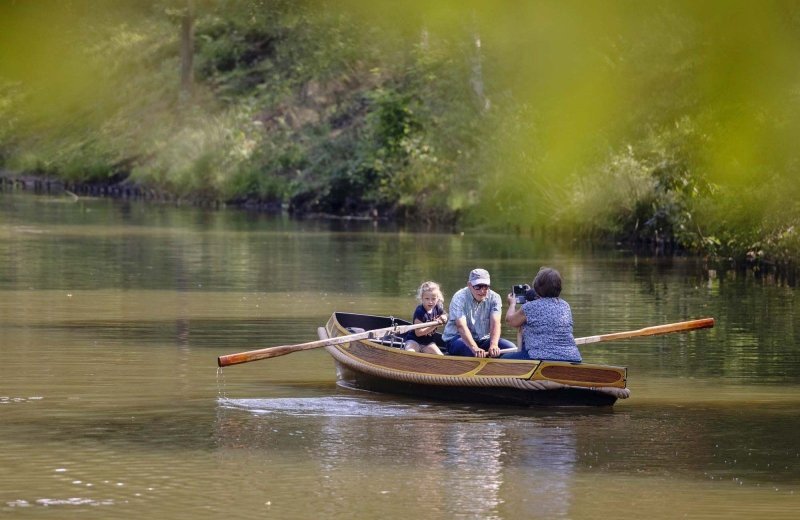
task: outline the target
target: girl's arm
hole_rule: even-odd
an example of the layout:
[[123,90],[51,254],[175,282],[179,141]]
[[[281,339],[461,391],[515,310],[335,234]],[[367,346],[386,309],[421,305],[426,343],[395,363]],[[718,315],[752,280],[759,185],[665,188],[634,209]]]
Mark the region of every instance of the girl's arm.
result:
[[[447,315],[443,313],[437,320],[433,321],[431,326],[426,328],[418,329],[414,331],[417,337],[426,336],[434,333],[440,324],[444,324],[447,320]],[[423,322],[417,318],[414,321],[415,324]]]

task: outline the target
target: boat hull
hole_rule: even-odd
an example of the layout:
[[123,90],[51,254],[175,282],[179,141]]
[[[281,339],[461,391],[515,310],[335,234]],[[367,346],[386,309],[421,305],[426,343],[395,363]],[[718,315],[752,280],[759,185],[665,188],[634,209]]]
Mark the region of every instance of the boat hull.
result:
[[[527,360],[508,360],[430,355],[402,350],[401,338],[376,338],[328,346],[326,350],[335,359],[338,380],[346,386],[372,391],[441,400],[474,403],[532,406],[612,406],[619,397],[627,397],[626,368],[592,364]],[[346,313],[334,313],[326,326],[319,329],[320,339],[343,336],[362,330],[370,330],[408,323],[386,317]]]
[[382,393],[401,395],[431,400],[468,403],[517,406],[613,406],[617,400],[615,396],[589,389],[575,387],[541,390],[527,390],[503,387],[446,386],[404,382],[354,371],[337,362],[337,372],[341,383],[346,387]]

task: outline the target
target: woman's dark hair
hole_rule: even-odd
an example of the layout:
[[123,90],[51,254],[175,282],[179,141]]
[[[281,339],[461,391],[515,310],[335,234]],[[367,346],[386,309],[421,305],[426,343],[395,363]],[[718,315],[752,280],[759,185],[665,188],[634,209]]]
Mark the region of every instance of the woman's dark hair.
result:
[[533,282],[533,288],[539,297],[557,297],[560,295],[562,288],[562,281],[560,273],[554,269],[547,267],[543,267],[537,274]]

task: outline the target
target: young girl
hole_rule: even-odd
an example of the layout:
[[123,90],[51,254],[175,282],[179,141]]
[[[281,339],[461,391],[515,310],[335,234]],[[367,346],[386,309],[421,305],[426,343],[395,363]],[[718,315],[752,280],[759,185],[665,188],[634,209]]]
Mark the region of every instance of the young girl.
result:
[[424,353],[441,355],[443,354],[438,345],[442,343],[441,334],[435,332],[438,326],[446,322],[448,316],[444,313],[442,292],[438,283],[432,281],[428,281],[421,284],[417,292],[417,298],[420,303],[415,309],[412,319],[413,324],[432,322],[431,326],[406,332],[404,349]]

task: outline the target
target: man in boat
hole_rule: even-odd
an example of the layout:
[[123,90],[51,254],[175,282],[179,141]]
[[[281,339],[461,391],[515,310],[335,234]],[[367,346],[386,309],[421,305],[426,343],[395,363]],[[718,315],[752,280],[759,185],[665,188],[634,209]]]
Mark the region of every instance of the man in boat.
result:
[[490,276],[487,270],[478,267],[470,272],[467,286],[456,292],[451,299],[449,310],[449,319],[443,332],[443,339],[450,355],[477,357],[499,357],[501,349],[516,349],[515,344],[501,337],[501,324],[502,302],[500,295],[490,289]]

